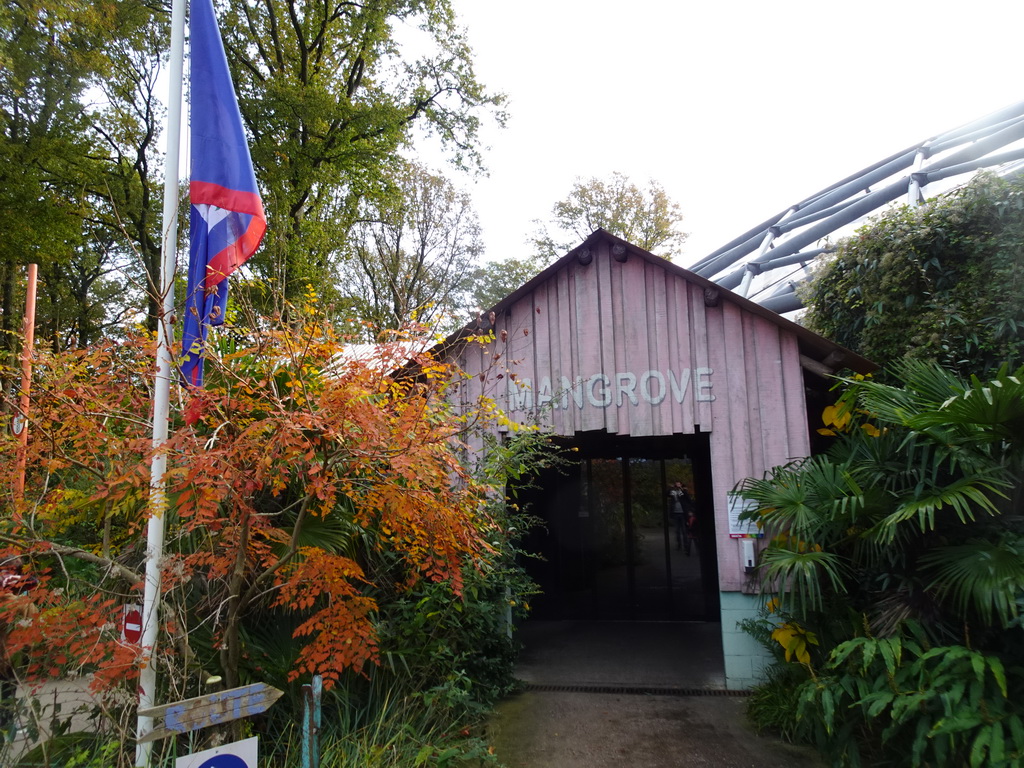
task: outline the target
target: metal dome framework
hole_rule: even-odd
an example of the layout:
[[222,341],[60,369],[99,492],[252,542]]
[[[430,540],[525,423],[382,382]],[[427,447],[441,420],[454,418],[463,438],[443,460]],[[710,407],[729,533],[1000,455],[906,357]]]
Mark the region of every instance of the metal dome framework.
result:
[[909,205],[923,204],[928,187],[944,181],[949,187],[961,186],[979,169],[992,168],[1000,175],[1015,173],[1024,165],[1024,100],[969,123],[926,140],[894,154],[793,205],[717,249],[691,266],[690,270],[781,314],[803,308],[796,289],[814,260],[834,250],[833,246],[820,242],[905,195]]

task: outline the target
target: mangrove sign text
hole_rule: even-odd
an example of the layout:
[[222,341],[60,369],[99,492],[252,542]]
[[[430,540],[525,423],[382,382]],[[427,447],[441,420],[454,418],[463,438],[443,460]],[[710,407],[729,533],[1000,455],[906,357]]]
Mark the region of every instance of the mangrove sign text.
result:
[[587,404],[597,408],[620,407],[626,404],[637,406],[641,401],[657,407],[670,398],[677,403],[683,402],[690,387],[697,402],[710,402],[716,400],[712,390],[713,369],[704,367],[693,369],[687,368],[678,373],[670,369],[645,371],[639,375],[632,372],[596,373],[588,377],[577,377],[573,380],[563,376],[554,381],[552,376],[542,376],[535,389],[530,378],[508,379],[508,411],[525,411],[550,405],[554,409],[584,408]]

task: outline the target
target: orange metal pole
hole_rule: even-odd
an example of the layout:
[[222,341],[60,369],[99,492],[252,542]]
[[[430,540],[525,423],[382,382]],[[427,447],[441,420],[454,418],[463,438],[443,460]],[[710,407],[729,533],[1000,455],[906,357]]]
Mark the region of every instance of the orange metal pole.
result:
[[24,339],[22,353],[22,376],[19,412],[15,416],[15,420],[20,421],[19,439],[14,491],[16,515],[20,515],[20,510],[24,497],[25,478],[29,429],[29,419],[32,360],[34,345],[34,333],[38,264],[28,264],[28,275],[24,321]]

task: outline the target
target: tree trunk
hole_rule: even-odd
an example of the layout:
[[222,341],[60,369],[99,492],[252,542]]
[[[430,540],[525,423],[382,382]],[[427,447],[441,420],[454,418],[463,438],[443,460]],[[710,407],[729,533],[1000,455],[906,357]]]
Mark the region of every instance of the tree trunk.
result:
[[244,608],[242,597],[244,583],[250,525],[248,517],[246,514],[242,519],[234,568],[229,581],[226,622],[220,651],[221,665],[224,675],[225,687],[229,689],[239,686],[239,665],[241,657],[240,628],[241,618]]

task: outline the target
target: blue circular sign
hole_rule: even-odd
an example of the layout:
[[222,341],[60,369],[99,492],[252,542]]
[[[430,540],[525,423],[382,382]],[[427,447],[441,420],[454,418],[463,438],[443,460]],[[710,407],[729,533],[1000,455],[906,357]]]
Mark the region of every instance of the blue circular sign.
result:
[[203,762],[197,768],[249,768],[248,764],[241,758],[235,755],[229,754],[225,754],[215,756]]

